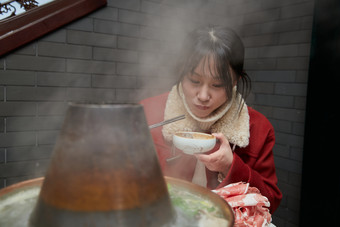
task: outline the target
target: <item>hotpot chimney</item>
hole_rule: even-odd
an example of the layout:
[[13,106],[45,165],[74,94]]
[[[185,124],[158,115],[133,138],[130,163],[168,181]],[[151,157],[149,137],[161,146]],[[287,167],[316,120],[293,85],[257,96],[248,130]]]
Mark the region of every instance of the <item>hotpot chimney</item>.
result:
[[29,225],[34,227],[47,226],[53,227],[84,226],[166,226],[174,220],[174,213],[168,193],[166,184],[162,174],[142,106],[135,104],[74,104],[69,106],[59,137],[56,143],[37,203],[31,215]]

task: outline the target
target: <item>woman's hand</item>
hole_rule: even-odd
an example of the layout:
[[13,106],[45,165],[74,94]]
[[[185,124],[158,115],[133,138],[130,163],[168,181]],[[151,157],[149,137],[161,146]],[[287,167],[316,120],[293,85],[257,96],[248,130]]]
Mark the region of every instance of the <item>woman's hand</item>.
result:
[[231,166],[233,159],[233,154],[232,150],[228,141],[222,133],[213,133],[213,134],[220,142],[221,143],[220,148],[216,151],[212,153],[208,154],[197,154],[195,155],[197,159],[204,163],[207,168],[211,171],[217,172],[221,172],[224,176],[226,176]]

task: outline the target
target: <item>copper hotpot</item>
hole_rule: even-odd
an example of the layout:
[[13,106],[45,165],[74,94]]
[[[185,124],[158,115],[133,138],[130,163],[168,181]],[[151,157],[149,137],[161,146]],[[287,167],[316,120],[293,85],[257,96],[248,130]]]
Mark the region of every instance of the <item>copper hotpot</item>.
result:
[[224,217],[229,220],[229,225],[233,225],[233,214],[227,203],[209,190],[196,185],[171,178],[163,178],[142,106],[135,104],[70,104],[58,139],[54,148],[49,166],[45,177],[24,182],[0,190],[0,198],[9,194],[16,190],[20,190],[33,185],[41,188],[37,201],[29,220],[29,226],[39,227],[95,226],[171,226],[176,216],[169,197],[166,182],[177,185],[208,197],[222,209]]

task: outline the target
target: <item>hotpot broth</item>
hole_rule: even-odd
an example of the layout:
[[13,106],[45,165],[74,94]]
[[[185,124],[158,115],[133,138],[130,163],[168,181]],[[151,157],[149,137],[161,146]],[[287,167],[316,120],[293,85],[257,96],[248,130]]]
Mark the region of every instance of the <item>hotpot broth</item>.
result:
[[[221,210],[222,217],[228,220],[230,225],[225,224],[221,226],[232,226],[234,217],[231,209],[224,200],[214,193],[207,189],[191,183],[169,178],[163,176],[158,161],[149,129],[146,122],[142,105],[103,105],[71,104],[65,117],[64,123],[52,154],[50,164],[45,177],[19,183],[0,190],[0,226],[22,227],[33,226],[47,226],[52,225],[56,227],[75,226],[79,225],[86,226],[108,226],[116,224],[120,226],[164,226],[168,227],[177,226],[200,226],[201,221],[212,220],[210,211],[214,205]],[[199,207],[192,216],[181,215],[187,211],[178,209],[176,204],[172,203],[167,185],[179,187],[179,195],[172,198],[180,198],[185,190],[199,201],[193,202],[195,207],[205,199],[211,202],[202,202],[209,207]],[[86,201],[86,206],[73,202],[75,201]],[[84,170],[90,173],[84,177]],[[218,214],[215,218],[220,218],[221,214]],[[133,141],[131,135],[136,135]],[[183,222],[179,217],[184,217]],[[184,220],[188,224],[183,224]]]
[[[227,204],[216,195],[208,190],[186,182],[171,178],[165,177],[167,183],[171,201],[173,205],[176,215],[176,220],[168,225],[168,227],[182,226],[190,227],[211,225],[211,224],[221,226],[232,226],[233,221],[233,215]],[[16,184],[4,189],[0,190],[0,226],[23,227],[28,226],[28,221],[30,216],[37,201],[43,180],[43,178],[38,178],[32,180],[26,181]]]

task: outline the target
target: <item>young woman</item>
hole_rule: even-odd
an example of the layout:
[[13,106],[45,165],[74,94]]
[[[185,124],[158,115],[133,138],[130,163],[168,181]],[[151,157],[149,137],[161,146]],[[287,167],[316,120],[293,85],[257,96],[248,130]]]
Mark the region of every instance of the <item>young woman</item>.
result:
[[[169,93],[146,99],[141,102],[144,106],[147,120],[149,124],[155,123],[181,115],[185,115],[185,119],[151,130],[152,135],[164,175],[180,178],[212,189],[222,187],[228,184],[238,182],[249,182],[251,186],[256,187],[268,198],[271,204],[269,211],[273,212],[279,205],[282,195],[277,186],[277,180],[272,150],[275,140],[273,127],[264,115],[247,106],[243,98],[249,93],[250,85],[250,80],[243,67],[244,63],[244,46],[241,40],[232,29],[210,26],[197,29],[190,33],[183,47],[183,51],[179,60],[178,69],[179,80]],[[175,149],[172,145],[172,135],[179,131],[192,131],[210,133],[216,136],[218,141],[214,149],[208,153],[196,155],[187,155]]]

